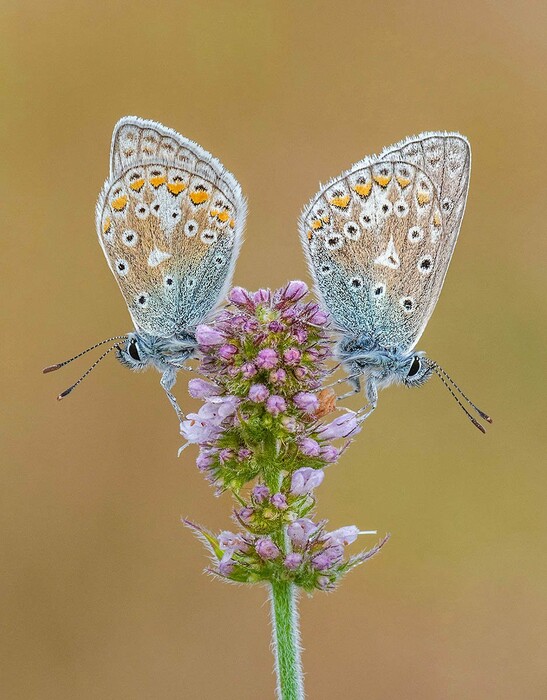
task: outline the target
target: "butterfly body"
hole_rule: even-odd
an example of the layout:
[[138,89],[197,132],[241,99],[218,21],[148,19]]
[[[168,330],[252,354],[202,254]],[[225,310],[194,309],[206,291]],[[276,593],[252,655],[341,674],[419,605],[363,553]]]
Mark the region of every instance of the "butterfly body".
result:
[[336,351],[355,390],[359,390],[362,376],[366,379],[365,391],[371,410],[376,407],[378,390],[394,382],[418,387],[439,369],[438,365],[414,349],[436,305],[457,239],[466,203],[470,174],[471,154],[468,141],[459,133],[427,132],[388,147],[378,156],[367,157],[322,187],[303,212],[300,222],[300,236],[317,292],[328,310],[341,337]]

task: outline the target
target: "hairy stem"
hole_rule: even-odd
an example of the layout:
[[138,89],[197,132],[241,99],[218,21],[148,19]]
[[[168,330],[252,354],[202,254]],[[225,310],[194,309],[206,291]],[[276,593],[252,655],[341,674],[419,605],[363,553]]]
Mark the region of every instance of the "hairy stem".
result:
[[278,700],[304,700],[303,675],[300,656],[300,639],[296,587],[289,582],[282,582],[276,581],[271,583],[272,636],[272,644],[275,657],[275,663],[277,679],[277,694]]

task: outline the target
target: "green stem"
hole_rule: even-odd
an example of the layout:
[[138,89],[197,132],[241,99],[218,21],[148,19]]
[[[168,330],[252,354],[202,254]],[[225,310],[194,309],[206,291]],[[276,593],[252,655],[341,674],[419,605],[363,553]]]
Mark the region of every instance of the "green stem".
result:
[[303,676],[300,655],[300,638],[297,607],[297,594],[296,587],[289,582],[273,581],[271,585],[272,625],[272,644],[274,653],[277,679],[277,692],[278,700],[304,700]]

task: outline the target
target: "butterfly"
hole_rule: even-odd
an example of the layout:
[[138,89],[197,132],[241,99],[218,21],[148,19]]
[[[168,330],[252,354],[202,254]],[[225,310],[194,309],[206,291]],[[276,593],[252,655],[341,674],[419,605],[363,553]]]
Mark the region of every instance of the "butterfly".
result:
[[180,420],[184,417],[171,391],[179,369],[190,369],[183,364],[194,354],[196,347],[195,328],[207,318],[224,296],[230,284],[241,243],[246,214],[246,203],[239,184],[217,159],[192,141],[156,122],[129,116],[121,119],[114,128],[110,154],[110,174],[100,194],[96,208],[96,224],[99,241],[109,266],[122,292],[135,327],[134,331],[102,341],[71,359],[46,368],[44,372],[56,370],[89,351],[105,343],[118,341],[105,352],[78,381],[57,398],[65,398],[109,352],[115,349],[120,362],[134,371],[152,366],[161,372],[161,384]]
[[346,380],[354,389],[340,399],[360,390],[361,377],[365,377],[365,393],[368,403],[367,417],[377,406],[378,390],[392,383],[401,383],[409,387],[422,385],[435,373],[441,379],[476,427],[485,432],[484,428],[464,406],[458,395],[486,421],[492,423],[491,418],[472,403],[439,365],[414,349],[437,303],[456,242],[464,213],[469,185],[471,153],[467,139],[459,133],[427,132],[406,139],[383,150],[380,155],[365,158],[321,188],[304,210],[299,223],[300,237],[317,292],[341,333],[336,353],[348,374]]

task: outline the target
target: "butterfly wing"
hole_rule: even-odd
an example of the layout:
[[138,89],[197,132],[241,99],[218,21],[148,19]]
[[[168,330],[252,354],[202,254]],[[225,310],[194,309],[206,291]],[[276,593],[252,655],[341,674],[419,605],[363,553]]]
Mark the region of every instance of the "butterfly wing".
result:
[[357,335],[364,333],[384,347],[396,346],[404,350],[413,348],[423,331],[438,299],[456,242],[464,212],[469,182],[471,156],[468,141],[459,134],[425,133],[385,149],[380,156],[366,158],[322,188],[305,209],[300,221],[301,239],[318,292],[335,321],[345,332]]
[[237,181],[218,161],[198,145],[160,124],[135,117],[124,117],[115,127],[112,139],[109,179],[105,183],[97,204],[96,218],[98,237],[112,272],[116,278],[136,327],[155,336],[172,337],[194,326],[205,318],[225,294],[230,283],[241,241],[247,206]]

